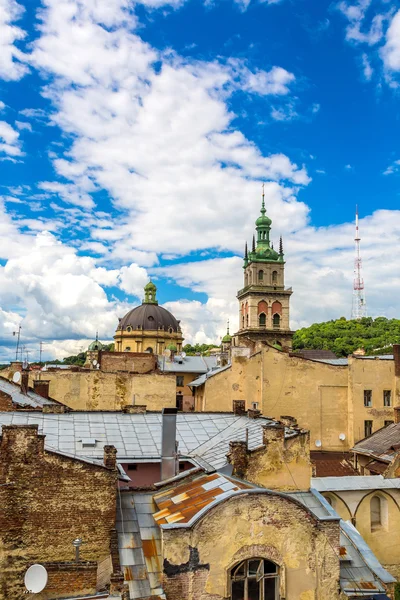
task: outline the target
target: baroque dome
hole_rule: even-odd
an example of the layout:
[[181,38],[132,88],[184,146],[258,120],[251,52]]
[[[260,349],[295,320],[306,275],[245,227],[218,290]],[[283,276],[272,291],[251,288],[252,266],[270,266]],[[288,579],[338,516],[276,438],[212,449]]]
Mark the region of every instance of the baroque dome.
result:
[[118,330],[129,331],[128,326],[133,330],[145,330],[152,331],[163,330],[168,331],[172,329],[172,332],[179,333],[180,331],[179,321],[167,310],[157,304],[149,303],[144,303],[130,311],[119,321]]

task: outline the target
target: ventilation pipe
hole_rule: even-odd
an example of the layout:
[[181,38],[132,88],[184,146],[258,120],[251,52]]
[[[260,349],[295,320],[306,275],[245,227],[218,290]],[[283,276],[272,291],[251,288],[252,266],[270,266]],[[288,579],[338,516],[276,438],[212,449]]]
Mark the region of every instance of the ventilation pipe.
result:
[[162,441],[161,464],[161,480],[165,480],[174,477],[178,471],[176,431],[177,408],[164,408],[162,412]]

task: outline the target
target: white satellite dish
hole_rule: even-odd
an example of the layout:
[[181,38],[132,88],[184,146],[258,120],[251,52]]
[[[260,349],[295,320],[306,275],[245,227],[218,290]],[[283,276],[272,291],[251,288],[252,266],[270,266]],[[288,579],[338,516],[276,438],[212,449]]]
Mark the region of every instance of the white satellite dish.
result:
[[316,440],[315,442],[315,446],[319,448],[323,445],[322,444],[321,440]]
[[98,364],[96,359],[93,359],[92,363],[94,367],[95,366]]
[[342,441],[344,441],[346,439],[346,435],[344,433],[340,433],[339,435],[339,439]]
[[182,351],[181,353],[181,357],[184,358],[186,357],[186,352]]
[[16,372],[15,372],[12,378],[12,379],[14,383],[18,383],[20,381],[21,377],[21,373],[18,371]]
[[48,574],[46,570],[42,565],[38,564],[34,564],[28,568],[25,574],[24,580],[25,586],[28,592],[33,593],[39,593],[46,587],[48,579]]

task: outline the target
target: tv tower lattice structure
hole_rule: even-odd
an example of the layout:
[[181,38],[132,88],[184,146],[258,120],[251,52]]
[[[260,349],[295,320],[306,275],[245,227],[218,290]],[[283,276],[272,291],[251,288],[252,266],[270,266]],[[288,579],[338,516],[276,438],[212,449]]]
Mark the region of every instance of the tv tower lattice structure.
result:
[[356,207],[356,224],[355,245],[355,249],[354,278],[353,291],[352,314],[352,319],[358,320],[367,316],[367,310],[365,297],[364,282],[361,272],[362,270],[362,261],[360,253],[360,240],[358,214],[358,207]]

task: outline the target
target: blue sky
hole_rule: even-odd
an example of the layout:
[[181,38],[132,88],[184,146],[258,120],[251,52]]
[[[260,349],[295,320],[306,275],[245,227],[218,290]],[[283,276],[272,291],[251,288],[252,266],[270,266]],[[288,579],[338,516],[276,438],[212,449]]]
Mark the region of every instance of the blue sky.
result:
[[395,253],[400,231],[398,192],[400,166],[399,135],[400,3],[381,0],[308,1],[304,0],[256,1],[145,0],[137,4],[128,0],[45,0],[22,5],[12,0],[0,1],[0,343],[0,361],[12,356],[14,340],[11,333],[21,322],[24,343],[34,356],[40,340],[47,341],[46,355],[60,357],[83,348],[98,330],[102,339],[111,339],[118,317],[140,301],[142,287],[151,276],[159,287],[159,300],[180,319],[187,341],[217,342],[224,332],[226,320],[236,321],[236,290],[241,287],[241,257],[245,240],[250,241],[260,202],[261,184],[265,180],[267,208],[273,220],[272,238],[283,235],[287,262],[286,284],[292,286],[292,328],[351,313],[354,222],[355,204],[359,205],[368,313],[396,317],[400,283]]

